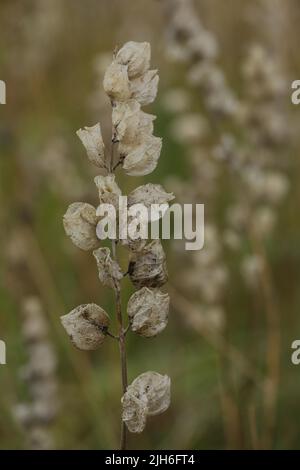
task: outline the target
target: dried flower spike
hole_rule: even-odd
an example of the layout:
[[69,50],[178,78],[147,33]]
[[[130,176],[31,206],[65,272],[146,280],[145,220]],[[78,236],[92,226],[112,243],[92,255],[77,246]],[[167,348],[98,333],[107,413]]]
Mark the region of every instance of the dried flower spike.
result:
[[26,297],[22,303],[22,332],[25,342],[28,359],[26,365],[22,367],[19,374],[26,386],[28,393],[28,398],[18,403],[14,406],[13,413],[16,420],[23,428],[29,448],[39,450],[53,449],[55,445],[52,433],[52,426],[58,413],[60,406],[56,373],[56,369],[57,363],[55,351],[48,335],[48,327],[42,305],[38,297]]
[[[121,292],[121,283],[123,276],[118,260],[118,244],[129,248],[131,257],[128,272],[135,287],[142,289],[132,295],[128,305],[128,319],[131,324],[131,330],[144,337],[152,337],[161,332],[167,324],[169,305],[169,296],[156,289],[148,289],[159,287],[167,281],[166,258],[159,239],[147,244],[134,224],[133,215],[129,213],[127,227],[137,234],[137,240],[131,232],[127,239],[122,236],[111,240],[111,249],[98,246],[102,235],[100,222],[103,206],[96,209],[88,203],[74,203],[68,209],[64,217],[64,229],[75,245],[85,250],[92,250],[97,263],[99,278],[104,285],[114,289],[118,335],[108,332],[109,317],[102,308],[94,304],[81,305],[61,318],[63,326],[76,347],[83,350],[93,350],[100,347],[107,335],[118,341],[120,353],[123,397],[122,427],[120,449],[126,449],[127,426],[131,432],[142,432],[146,424],[147,416],[162,413],[170,404],[170,378],[153,372],[148,372],[139,376],[128,388],[126,350],[126,335],[130,330],[125,324],[122,311]],[[111,204],[116,209],[115,213],[119,220],[114,220],[116,228],[121,226],[120,207],[120,197],[122,193],[115,179],[115,169],[120,165],[128,175],[137,176],[149,174],[155,169],[161,152],[162,139],[153,135],[155,116],[144,112],[141,107],[152,102],[156,97],[159,78],[156,70],[149,70],[151,54],[150,43],[127,42],[115,55],[111,63],[106,70],[103,83],[104,89],[110,100],[112,108],[112,125],[111,142],[105,147],[102,137],[100,124],[79,130],[77,133],[86,149],[90,161],[100,168],[107,170],[108,174],[96,176],[94,180],[98,190],[100,204]],[[149,212],[152,204],[164,204],[168,209],[168,202],[174,198],[173,194],[166,192],[161,186],[149,183],[136,189],[129,194],[126,210],[137,204],[144,204]],[[105,148],[111,148],[111,154],[106,159]]]

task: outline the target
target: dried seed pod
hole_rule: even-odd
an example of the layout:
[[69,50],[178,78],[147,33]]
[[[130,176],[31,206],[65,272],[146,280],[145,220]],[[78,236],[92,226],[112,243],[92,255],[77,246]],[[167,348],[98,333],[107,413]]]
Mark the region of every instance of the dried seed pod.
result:
[[131,192],[128,197],[128,207],[129,207],[135,204],[142,203],[149,211],[149,220],[155,220],[155,216],[153,213],[151,217],[151,206],[157,204],[167,204],[176,197],[171,193],[167,193],[161,185],[157,184],[148,183],[148,184],[140,186]]
[[81,305],[72,310],[70,313],[61,317],[62,324],[74,345],[81,350],[96,350],[103,342],[105,338],[105,334],[109,325],[109,318],[106,312],[102,308],[97,305],[92,303],[93,304],[87,304]]
[[140,111],[139,116],[139,123],[136,138],[137,136],[138,142],[142,142],[144,140],[144,136],[152,134],[154,129],[153,122],[156,118],[156,116],[151,114]]
[[170,392],[171,382],[170,378],[166,375],[162,375],[156,372],[149,371],[138,376],[133,383],[137,389],[139,389],[141,394],[145,394],[147,398],[148,404],[148,415],[154,416],[160,414],[164,412],[169,408],[170,404]]
[[105,155],[105,147],[102,136],[101,130],[100,123],[98,123],[91,127],[84,127],[84,129],[79,129],[76,133],[80,139],[86,149],[89,160],[95,165],[100,168],[106,168]]
[[103,247],[105,248],[100,248],[94,251],[93,254],[96,260],[99,274],[99,278],[103,285],[112,288],[118,288],[119,282],[123,277],[119,264],[114,260],[111,257],[109,248]]
[[159,78],[157,70],[149,70],[143,75],[132,80],[130,83],[131,96],[135,99],[142,105],[147,105],[151,103],[155,100],[157,94],[158,88]]
[[141,43],[139,42],[129,41],[119,50],[116,56],[116,62],[120,64],[128,66],[128,73],[129,79],[143,74],[148,70],[150,66],[151,52],[150,44],[146,42]]
[[[121,245],[128,249],[132,252],[139,252],[144,248],[147,243],[147,240],[141,238],[133,239],[129,237],[125,239],[120,239],[120,243],[123,244]],[[130,223],[130,219],[128,219],[128,223]]]
[[99,245],[99,241],[96,235],[96,227],[98,220],[96,214],[96,209],[91,205],[87,203],[78,202],[70,205],[66,213],[63,218],[63,222],[66,234],[67,234],[76,246],[86,251],[94,249]]
[[99,194],[99,198],[100,204],[112,204],[117,209],[119,201],[119,196],[121,196],[121,191],[119,187],[115,181],[115,174],[110,174],[106,176],[97,176],[93,179],[98,189]]
[[147,415],[148,410],[147,406],[147,402],[145,397],[139,398],[138,393],[135,393],[133,389],[129,387],[127,391],[122,398],[122,406],[123,410],[122,415],[122,420],[125,422],[128,429],[131,433],[142,433],[146,425]]
[[120,151],[121,155],[125,157],[123,163],[123,168],[128,175],[135,176],[141,176],[146,175],[152,172],[156,168],[158,160],[160,156],[162,145],[162,139],[151,135],[149,136],[145,136],[145,139],[142,144],[141,144],[136,147],[126,146],[120,145]]
[[137,433],[141,433],[145,428],[147,416],[152,416],[160,414],[167,410],[170,404],[170,378],[157,373],[149,371],[138,376],[128,387],[126,392],[122,398],[122,405],[123,409],[122,418],[130,432]]
[[143,112],[139,103],[135,100],[130,100],[126,102],[120,102],[113,108],[112,119],[113,124],[116,131],[116,139],[125,145],[134,146],[143,142],[145,135],[149,135],[153,133],[153,122],[156,117],[152,115]]
[[104,77],[103,84],[104,89],[107,94],[112,100],[121,101],[125,101],[129,99],[131,95],[130,84],[128,76],[128,69],[127,65],[123,65],[113,61],[107,69]]
[[129,274],[132,282],[136,288],[147,287],[158,287],[166,283],[168,279],[168,276],[166,264],[166,257],[162,246],[160,240],[154,240],[145,247],[139,253],[133,253],[129,266]]
[[132,295],[129,300],[127,308],[128,317],[131,319],[131,330],[144,337],[153,337],[163,331],[167,324],[168,320],[169,307],[170,299],[168,294],[165,294],[156,289],[151,289],[144,287]]
[[112,115],[112,123],[114,127],[116,132],[116,136],[117,140],[129,142],[131,144],[134,140],[138,126],[139,122],[139,115],[141,107],[139,103],[135,100],[131,100],[124,102],[117,102],[113,108]]

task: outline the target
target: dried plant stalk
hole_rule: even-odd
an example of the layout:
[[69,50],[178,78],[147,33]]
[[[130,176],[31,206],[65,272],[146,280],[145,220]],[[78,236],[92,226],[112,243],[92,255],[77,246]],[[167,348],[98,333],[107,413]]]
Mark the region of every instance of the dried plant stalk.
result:
[[48,327],[44,317],[44,313],[39,298],[35,297],[28,297],[23,300],[22,309],[23,316],[22,321],[22,332],[27,350],[28,354],[28,362],[20,372],[21,377],[28,385],[31,401],[18,403],[13,411],[16,419],[27,432],[27,439],[31,449],[49,449],[54,448],[53,437],[51,431],[51,425],[54,421],[57,415],[59,408],[59,402],[57,390],[56,367],[56,356],[53,348],[48,336]]
[[[127,449],[127,429],[131,432],[142,432],[146,424],[147,416],[159,414],[166,410],[170,403],[170,379],[155,372],[143,373],[128,386],[126,346],[126,334],[130,330],[144,337],[151,337],[161,332],[166,326],[169,306],[169,295],[160,291],[160,287],[167,282],[166,258],[160,241],[156,240],[150,243],[138,236],[124,238],[112,237],[110,250],[105,247],[100,247],[99,224],[102,220],[95,208],[89,204],[77,202],[69,207],[63,220],[66,233],[77,247],[87,251],[92,251],[97,263],[100,281],[115,292],[115,313],[118,325],[118,334],[111,333],[109,329],[110,319],[108,314],[100,307],[93,303],[81,305],[62,317],[62,324],[76,347],[83,350],[93,350],[101,346],[107,335],[119,342],[123,396],[120,449]],[[114,54],[113,59],[106,69],[103,82],[104,89],[110,100],[112,108],[112,137],[110,147],[104,144],[100,124],[80,129],[77,134],[86,149],[88,158],[102,173],[94,179],[98,190],[100,204],[109,204],[119,212],[121,191],[116,181],[115,172],[120,165],[129,176],[141,176],[151,173],[156,167],[160,154],[162,144],[161,139],[153,135],[153,123],[155,116],[146,113],[140,108],[153,102],[156,96],[159,78],[156,70],[150,70],[150,44],[130,41]],[[159,185],[148,184],[137,188],[128,195],[128,209],[137,203],[145,205],[147,211],[153,203],[167,204],[174,196],[168,193]],[[128,323],[126,327],[121,305],[121,289],[122,279],[128,273],[133,284],[139,290],[130,297],[128,307]],[[129,264],[126,274],[123,275],[118,258],[117,248],[120,243],[129,251]]]

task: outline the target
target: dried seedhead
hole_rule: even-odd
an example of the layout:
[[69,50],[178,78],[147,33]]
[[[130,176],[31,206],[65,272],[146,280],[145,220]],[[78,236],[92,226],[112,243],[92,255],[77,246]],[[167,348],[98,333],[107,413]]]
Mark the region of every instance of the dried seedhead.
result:
[[[126,423],[129,430],[133,432],[141,432],[145,426],[147,416],[161,413],[168,408],[170,400],[170,378],[153,372],[149,372],[140,376],[127,388],[125,337],[130,328],[125,328],[121,302],[121,282],[124,277],[117,258],[117,244],[121,245],[130,250],[128,273],[135,287],[141,290],[133,294],[128,304],[128,317],[132,331],[144,337],[155,336],[165,328],[168,318],[169,296],[156,289],[167,281],[166,258],[160,240],[155,240],[148,244],[135,227],[136,233],[129,237],[112,240],[112,249],[100,247],[102,214],[101,204],[111,204],[117,217],[115,224],[116,228],[121,225],[119,217],[122,210],[119,197],[123,194],[116,181],[114,171],[121,166],[127,175],[136,176],[147,175],[155,169],[161,152],[162,139],[153,135],[155,116],[142,111],[142,106],[152,103],[156,97],[159,78],[156,70],[150,70],[151,49],[148,43],[131,42],[127,43],[115,54],[111,63],[106,69],[103,85],[112,105],[112,136],[110,145],[104,145],[100,123],[80,129],[77,133],[86,150],[88,159],[102,171],[94,180],[98,190],[100,206],[97,210],[89,204],[78,202],[70,205],[64,217],[65,231],[75,245],[84,250],[92,250],[97,263],[99,278],[103,285],[114,289],[116,304],[116,317],[118,324],[118,335],[114,335],[108,330],[110,322],[108,315],[102,308],[95,304],[80,305],[68,314],[61,317],[62,324],[75,346],[82,350],[94,350],[101,346],[107,335],[119,342],[121,359],[123,392],[123,428],[121,448],[125,448]],[[133,190],[128,196],[126,209],[130,210],[134,204],[143,204],[147,213],[152,214],[150,209],[153,204],[164,204],[167,210],[168,204],[174,197],[172,193],[167,193],[162,186],[149,183]],[[131,213],[128,222],[133,221]],[[111,149],[111,153],[107,154],[107,149]]]

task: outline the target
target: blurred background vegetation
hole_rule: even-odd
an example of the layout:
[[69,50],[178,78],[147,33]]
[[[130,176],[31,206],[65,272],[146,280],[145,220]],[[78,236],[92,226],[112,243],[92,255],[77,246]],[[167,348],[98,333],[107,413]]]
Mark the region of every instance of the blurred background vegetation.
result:
[[[111,295],[98,281],[97,270],[92,256],[73,247],[63,231],[62,217],[70,203],[79,199],[97,205],[97,196],[83,149],[75,133],[81,127],[102,121],[109,132],[109,105],[101,95],[104,56],[128,40],[149,41],[152,47],[152,64],[159,69],[160,83],[158,98],[148,110],[157,115],[155,134],[163,137],[163,151],[157,168],[150,178],[130,178],[130,188],[121,170],[118,175],[124,191],[148,181],[165,184],[176,177],[192,185],[197,184],[187,160],[185,146],[177,142],[170,130],[172,115],[163,104],[165,93],[174,87],[187,88],[185,64],[172,64],[166,55],[166,19],[163,13],[163,0],[0,0],[0,78],[7,83],[7,104],[0,107],[0,338],[7,343],[7,366],[0,366],[0,449],[26,448],[26,434],[13,415],[15,406],[27,396],[27,387],[19,373],[28,356],[22,335],[22,304],[28,296],[37,296],[41,301],[49,329],[49,336],[56,353],[60,408],[51,425],[56,449],[114,449],[118,443],[121,388],[118,349],[112,340],[98,351],[88,354],[74,349],[61,327],[60,316],[81,303],[96,302],[109,312],[114,308]],[[261,388],[264,378],[267,351],[265,306],[260,289],[249,289],[242,280],[239,267],[241,254],[224,250],[223,261],[231,273],[223,300],[227,326],[221,340],[213,334],[208,337],[187,324],[183,310],[197,310],[197,300],[188,294],[172,301],[168,328],[156,338],[146,341],[132,334],[128,336],[129,381],[147,369],[167,374],[172,378],[172,405],[166,413],[148,422],[144,434],[130,436],[129,447],[133,449],[185,449],[246,448],[263,447],[260,437],[264,430]],[[289,84],[300,77],[298,24],[300,19],[299,2],[292,0],[277,1],[272,14],[266,18],[260,0],[195,0],[195,7],[205,27],[214,33],[220,45],[220,62],[235,93],[241,94],[241,65],[249,45],[253,42],[271,45],[284,70],[288,86],[286,103],[293,128],[293,143],[284,154],[284,168],[290,182],[290,190],[280,207],[276,228],[264,243],[272,276],[274,300],[280,313],[281,335],[280,378],[271,447],[277,449],[298,448],[300,440],[300,404],[299,399],[300,369],[291,363],[291,343],[300,336],[300,303],[299,184],[299,110],[290,103]],[[214,201],[215,223],[222,229],[225,211],[238,183],[222,171],[218,196]],[[171,292],[178,293],[178,276],[191,261],[194,252],[186,252],[184,261],[170,242],[164,242],[168,260]],[[193,111],[204,113],[200,94],[192,88]],[[251,373],[244,374],[239,361],[251,362]],[[128,281],[123,299],[124,307],[132,290]],[[285,8],[285,21],[277,25],[280,8]],[[248,249],[244,240],[242,252]]]

